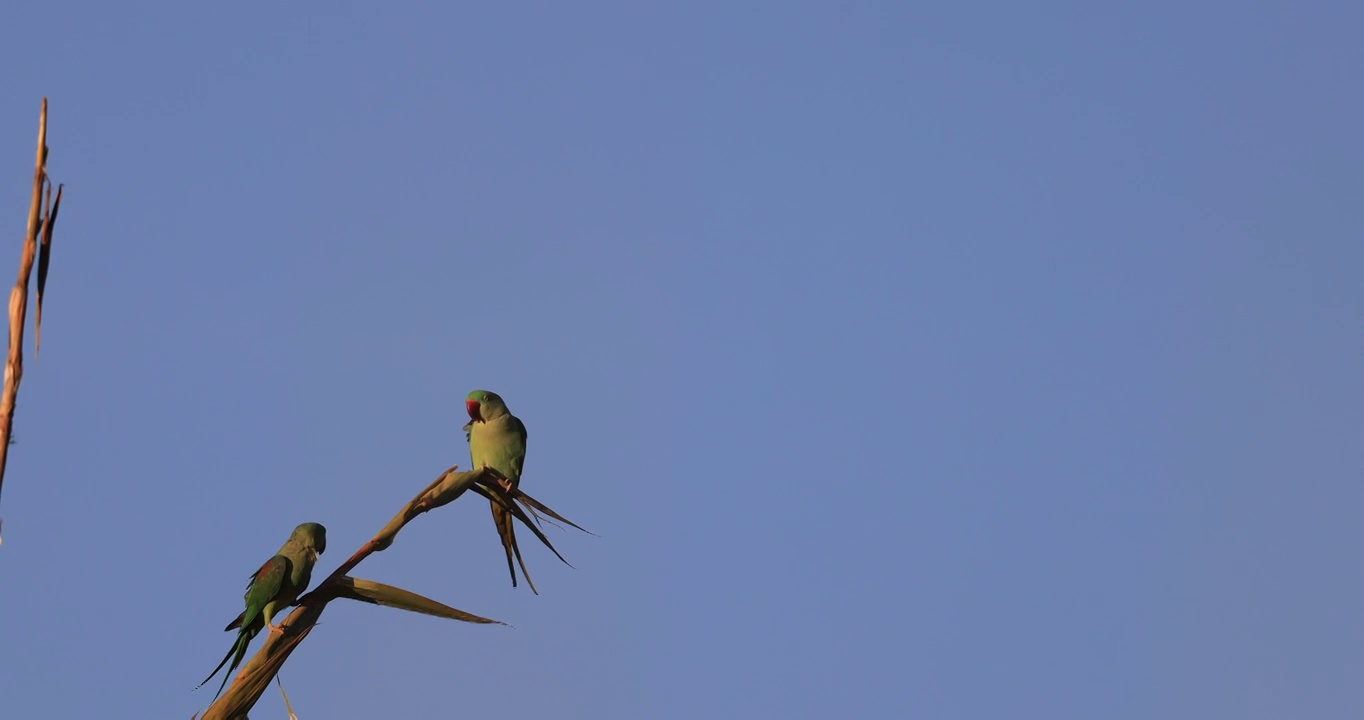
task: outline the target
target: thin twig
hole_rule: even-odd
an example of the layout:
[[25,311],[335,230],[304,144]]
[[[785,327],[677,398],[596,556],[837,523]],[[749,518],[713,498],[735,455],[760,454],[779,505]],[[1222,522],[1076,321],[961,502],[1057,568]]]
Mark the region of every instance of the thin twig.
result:
[[276,675],[276,681],[284,701],[289,720],[299,720],[293,711],[288,697],[282,685],[282,680]]

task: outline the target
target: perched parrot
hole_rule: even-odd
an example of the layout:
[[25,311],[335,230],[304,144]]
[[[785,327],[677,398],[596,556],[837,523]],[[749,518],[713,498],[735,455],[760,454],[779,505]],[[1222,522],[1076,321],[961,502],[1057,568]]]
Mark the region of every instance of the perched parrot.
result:
[[[502,398],[495,393],[484,390],[474,390],[466,396],[466,406],[471,422],[465,426],[473,468],[492,467],[508,479],[502,486],[509,492],[515,491],[518,487],[526,453],[527,430],[521,420],[511,414]],[[517,584],[513,556],[520,565],[523,575],[532,591],[538,594],[522,560],[515,536],[511,511],[495,502],[490,502],[496,529],[505,551],[513,587]]]
[[310,522],[298,525],[278,552],[252,575],[244,597],[246,609],[239,619],[240,629],[235,642],[221,662],[199,686],[205,685],[231,658],[231,664],[215,697],[219,694],[242,660],[250,642],[263,626],[273,633],[283,632],[282,628],[272,623],[273,616],[279,610],[292,604],[309,584],[312,570],[319,555],[326,550],[326,529],[321,524]]

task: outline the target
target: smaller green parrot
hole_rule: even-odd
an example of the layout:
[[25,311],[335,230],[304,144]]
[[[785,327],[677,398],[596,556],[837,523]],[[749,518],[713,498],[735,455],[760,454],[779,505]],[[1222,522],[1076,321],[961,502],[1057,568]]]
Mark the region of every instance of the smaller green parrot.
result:
[[309,522],[298,525],[278,552],[251,576],[244,598],[246,608],[241,618],[238,635],[233,645],[220,663],[198,687],[203,687],[231,658],[231,663],[215,696],[221,693],[227,681],[241,662],[249,644],[262,627],[267,627],[270,633],[283,633],[283,628],[272,623],[273,617],[277,611],[294,603],[310,582],[312,570],[319,555],[326,551],[326,528],[319,523]]

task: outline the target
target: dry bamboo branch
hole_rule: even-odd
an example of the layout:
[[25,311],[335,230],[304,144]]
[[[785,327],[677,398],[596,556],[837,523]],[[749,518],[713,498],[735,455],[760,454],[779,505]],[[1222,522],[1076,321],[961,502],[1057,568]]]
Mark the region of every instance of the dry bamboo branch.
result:
[[[43,234],[45,246],[49,245],[56,212],[57,204],[53,204],[46,218],[43,213],[43,193],[47,178],[46,169],[47,99],[43,97],[40,114],[32,193],[25,235],[16,283],[12,289],[8,305],[9,337],[8,353],[5,367],[3,393],[0,397],[0,489],[2,489],[17,395],[23,372],[22,349],[30,277],[37,249],[39,234]],[[46,268],[45,262],[42,273],[45,280]],[[59,188],[57,203],[61,200]]]
[[[399,531],[418,515],[452,502],[477,483],[496,485],[496,481],[501,478],[495,470],[486,468],[460,473],[451,467],[408,502],[381,530],[312,590],[298,600],[297,606],[281,624],[285,628],[282,634],[264,633],[265,640],[258,652],[246,663],[226,690],[202,715],[201,720],[243,720],[292,652],[315,625],[328,602],[338,597],[351,597],[357,583],[376,584],[349,578],[348,573],[371,554],[382,551],[392,545]],[[487,619],[472,616],[476,623]]]

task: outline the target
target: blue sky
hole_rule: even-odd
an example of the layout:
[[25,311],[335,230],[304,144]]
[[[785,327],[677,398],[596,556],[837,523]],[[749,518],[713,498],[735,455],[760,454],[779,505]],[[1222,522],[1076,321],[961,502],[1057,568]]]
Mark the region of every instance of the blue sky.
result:
[[[473,497],[421,518],[356,572],[516,626],[480,627],[338,602],[282,672],[301,718],[430,715],[598,718],[788,717],[1057,718],[1357,717],[1364,709],[1363,543],[1364,289],[1361,5],[1347,3],[939,4],[849,2],[631,3],[84,3],[9,3],[0,13],[0,227],[9,228],[3,268],[18,258],[39,98],[50,97],[51,174],[68,187],[54,252],[42,358],[28,362],[0,512],[0,714],[6,717],[189,717],[212,697],[192,688],[227,649],[245,578],[304,520],[329,527],[328,572],[446,465],[465,462],[463,395],[477,386],[498,390],[531,430],[524,488],[601,536],[550,533],[576,570],[524,542],[540,597],[510,586],[486,507]],[[273,690],[252,717],[285,717]]]

